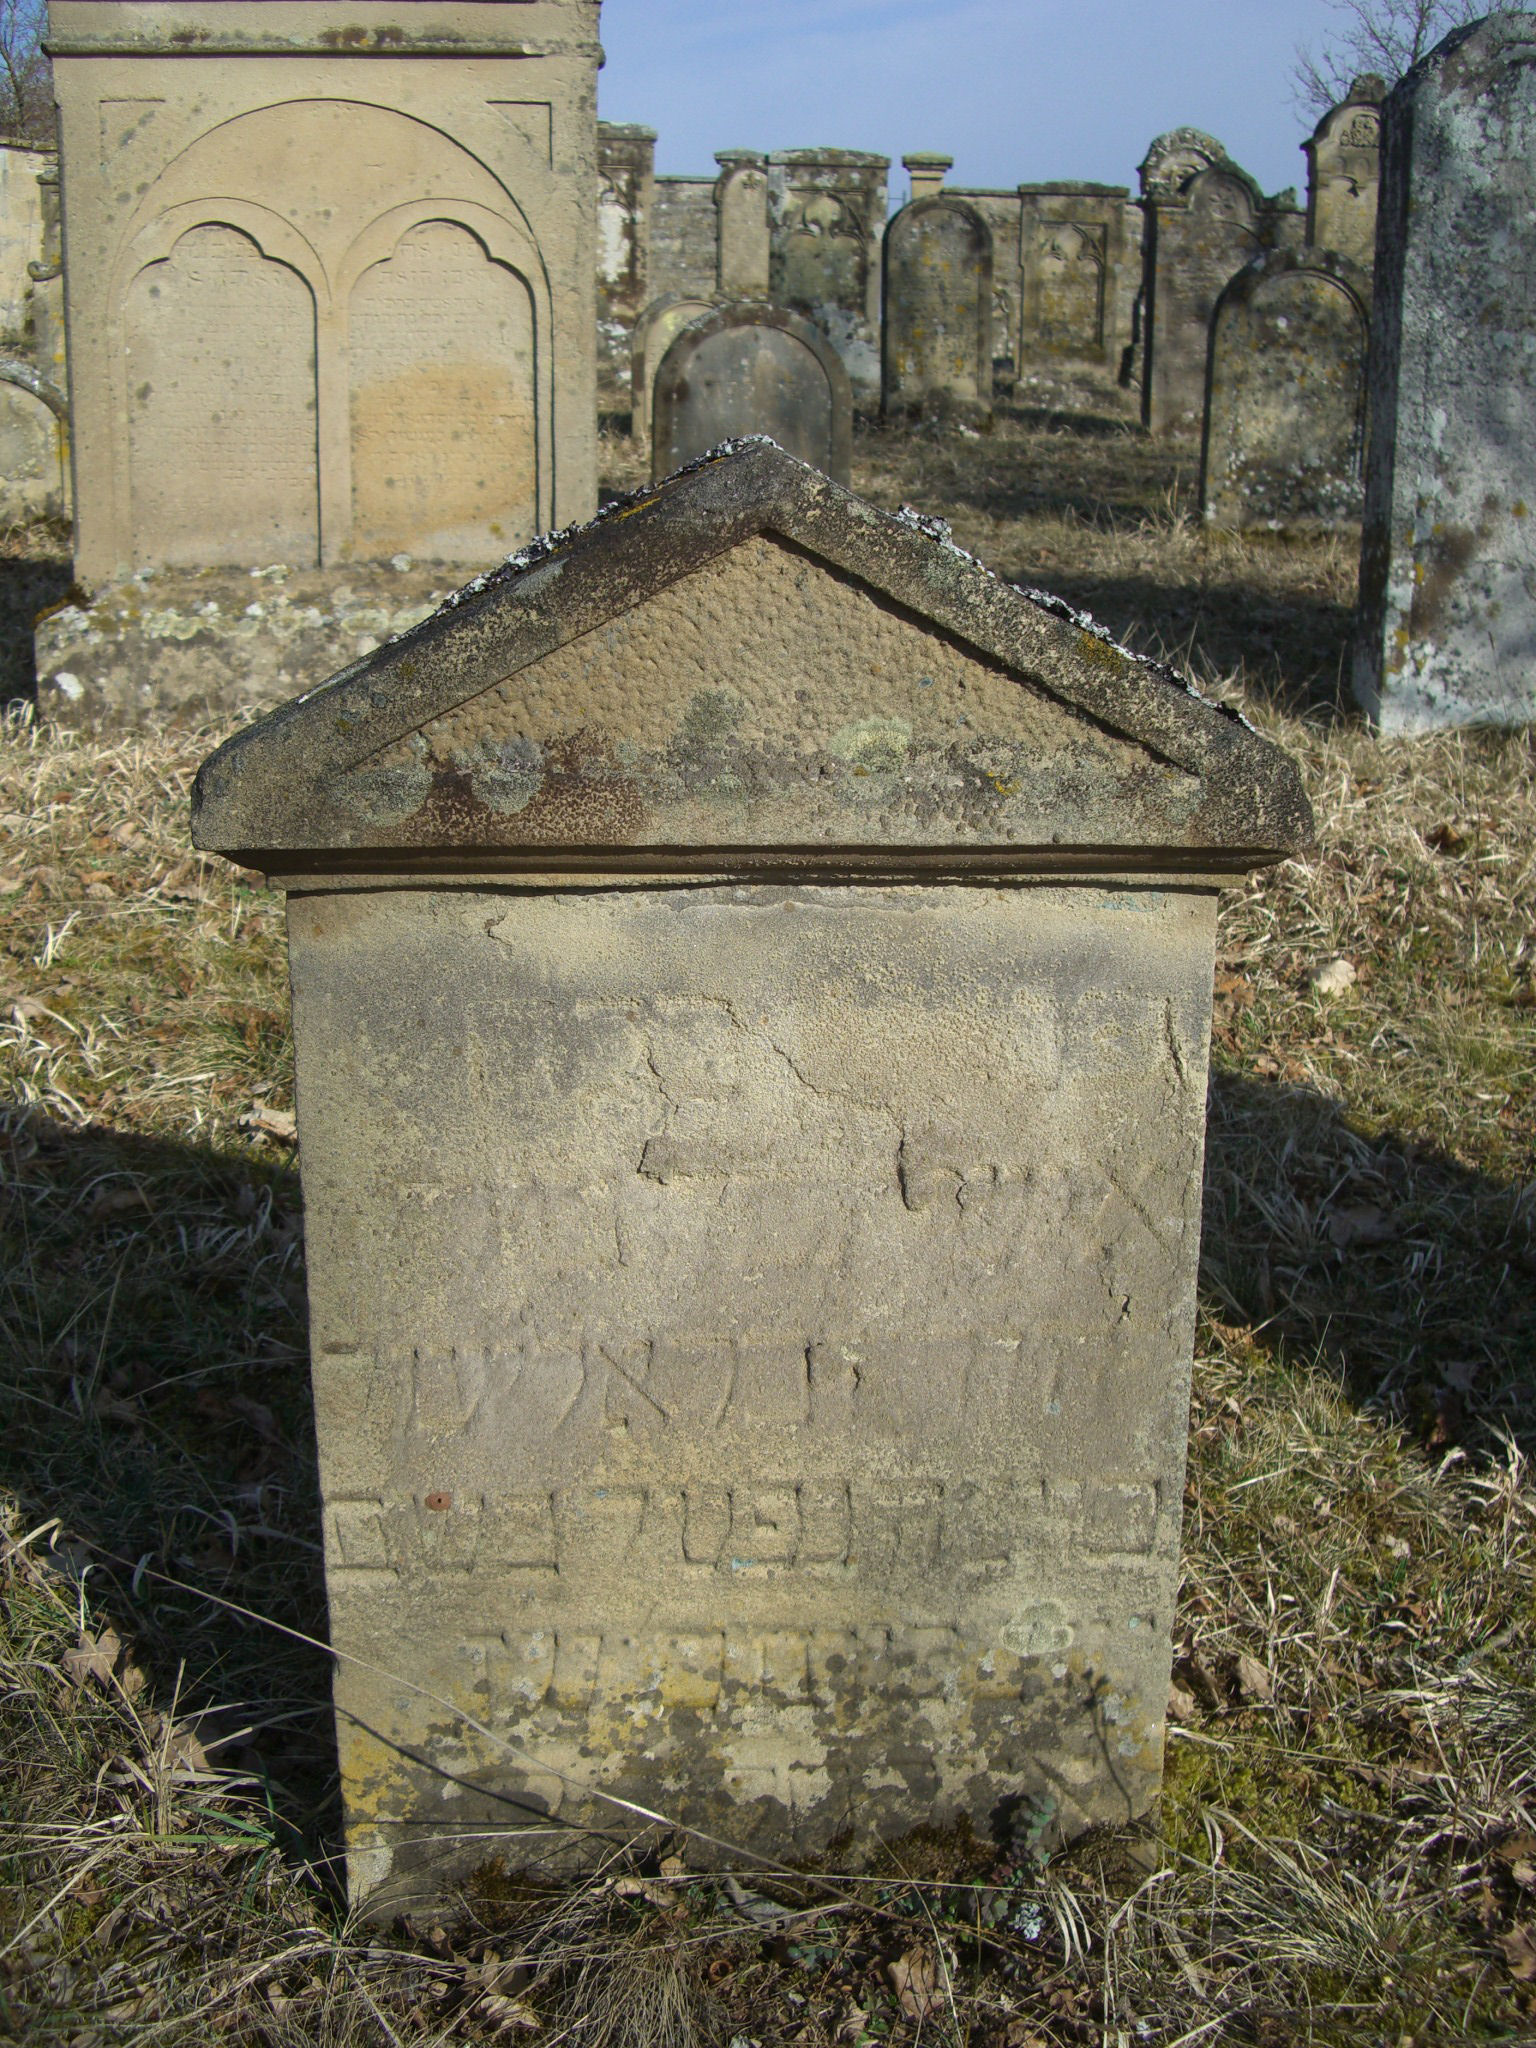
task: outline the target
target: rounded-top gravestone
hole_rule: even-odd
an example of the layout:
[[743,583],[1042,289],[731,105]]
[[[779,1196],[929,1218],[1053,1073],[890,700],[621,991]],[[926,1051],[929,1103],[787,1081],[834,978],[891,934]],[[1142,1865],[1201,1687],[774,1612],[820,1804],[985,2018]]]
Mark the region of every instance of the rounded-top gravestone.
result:
[[852,399],[848,376],[836,352],[811,323],[782,309],[756,302],[739,302],[689,326],[673,340],[657,372],[652,405],[652,475],[657,481],[726,440],[757,434],[768,435],[790,454],[846,484],[850,471]]
[[941,194],[912,200],[892,221],[885,237],[882,354],[882,405],[887,414],[919,409],[937,402],[978,411],[990,410],[992,379],[991,318],[993,253],[991,232],[982,216],[969,203]]
[[1229,529],[1326,527],[1360,518],[1360,475],[1369,282],[1350,260],[1330,251],[1271,252],[1245,267],[1223,292],[1212,319],[1200,499],[1206,520]]

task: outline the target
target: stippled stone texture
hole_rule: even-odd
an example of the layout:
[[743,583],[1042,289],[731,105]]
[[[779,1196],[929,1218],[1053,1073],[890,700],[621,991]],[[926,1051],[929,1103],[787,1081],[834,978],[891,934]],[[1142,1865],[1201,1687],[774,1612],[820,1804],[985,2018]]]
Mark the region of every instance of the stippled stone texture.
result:
[[600,1836],[661,1814],[693,1830],[692,1859],[839,1853],[965,1816],[980,1830],[1020,1815],[1056,1832],[1143,1812],[1159,1786],[1184,1456],[1217,878],[1304,843],[1310,819],[1291,764],[1239,721],[1106,640],[1064,606],[1010,590],[920,522],[886,517],[770,445],[724,452],[465,592],[440,615],[226,744],[198,775],[194,839],[273,871],[288,887],[312,1350],[340,1752],[353,1895],[389,1911],[498,1854],[512,1866],[594,1857]]
[[936,193],[915,198],[890,221],[883,243],[882,360],[882,410],[895,415],[934,406],[951,407],[974,414],[991,413],[993,354],[991,330],[993,281],[992,234],[980,212],[964,200]]
[[1205,519],[1226,528],[1329,529],[1359,519],[1370,279],[1351,262],[1332,251],[1274,252],[1248,265],[1224,290],[1212,318],[1200,493]]
[[1393,91],[1384,108],[1384,156],[1371,347],[1369,445],[1354,683],[1356,697],[1386,731],[1410,731],[1467,723],[1520,724],[1536,717],[1536,167],[1536,14],[1508,12],[1451,35]]

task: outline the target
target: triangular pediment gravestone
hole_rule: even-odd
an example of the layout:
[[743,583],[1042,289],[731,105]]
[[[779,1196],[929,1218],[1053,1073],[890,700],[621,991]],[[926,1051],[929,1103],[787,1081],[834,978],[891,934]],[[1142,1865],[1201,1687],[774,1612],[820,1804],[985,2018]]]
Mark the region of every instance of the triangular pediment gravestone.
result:
[[224,745],[198,777],[195,835],[286,882],[311,1355],[339,1761],[353,1898],[402,1912],[488,1861],[547,1870],[609,1854],[613,1829],[662,1816],[686,1832],[692,1868],[752,1855],[856,1858],[919,1827],[1059,1834],[1144,1813],[1159,1791],[1169,1682],[1195,1304],[1216,891],[1223,876],[1278,857],[1309,836],[1310,814],[1292,764],[1247,726],[1060,606],[1006,586],[917,516],[887,517],[767,443],[736,444],[470,586],[437,615]]
[[273,868],[442,857],[500,866],[574,864],[661,852],[714,866],[728,853],[835,860],[842,850],[916,856],[961,848],[996,862],[1225,867],[1276,857],[1306,836],[1305,805],[1292,765],[1235,716],[1115,644],[1064,606],[1010,588],[913,515],[886,516],[766,442],[732,448],[470,585],[432,618],[230,740],[201,771],[193,827],[200,846],[263,858]]

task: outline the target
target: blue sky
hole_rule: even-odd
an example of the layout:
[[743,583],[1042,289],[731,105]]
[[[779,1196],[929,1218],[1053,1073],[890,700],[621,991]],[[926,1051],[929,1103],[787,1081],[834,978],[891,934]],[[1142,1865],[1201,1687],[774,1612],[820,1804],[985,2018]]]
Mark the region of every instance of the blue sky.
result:
[[645,122],[658,130],[657,167],[662,172],[712,174],[716,149],[835,145],[881,151],[893,158],[892,196],[905,186],[898,158],[905,152],[937,149],[955,157],[954,184],[987,186],[1059,178],[1128,184],[1153,135],[1187,124],[1215,134],[1268,191],[1305,183],[1302,117],[1292,101],[1289,75],[1297,41],[1319,39],[1333,19],[1325,0],[603,0],[599,110],[604,119]]

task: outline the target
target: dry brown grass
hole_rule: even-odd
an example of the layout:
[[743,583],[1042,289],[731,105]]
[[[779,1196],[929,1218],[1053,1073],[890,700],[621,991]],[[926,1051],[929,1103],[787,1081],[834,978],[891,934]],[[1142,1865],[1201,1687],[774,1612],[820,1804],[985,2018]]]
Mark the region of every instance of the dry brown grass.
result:
[[[1385,743],[1329,711],[1349,609],[1348,548],[1204,536],[1188,515],[1189,454],[1022,401],[990,437],[863,435],[856,482],[884,502],[920,502],[1005,573],[1058,584],[1236,696],[1301,759],[1319,816],[1318,854],[1231,894],[1221,924],[1200,1330],[1168,1788],[1158,1822],[1043,1857],[1031,1839],[912,1838],[873,1873],[721,1882],[687,1870],[685,1842],[652,1832],[579,1887],[537,1888],[490,1871],[433,1926],[349,1927],[333,1886],[334,1800],[319,1580],[279,905],[185,847],[185,787],[210,735],[109,745],[13,728],[0,751],[0,1188],[3,1478],[10,1502],[0,1642],[0,2032],[33,2044],[582,2042],[589,2048],[683,2048],[690,2043],[1085,2045],[1536,2040],[1536,1644],[1531,1163],[1536,1062],[1531,926],[1536,784],[1527,734]],[[1342,957],[1357,979],[1329,997],[1312,977]]]

